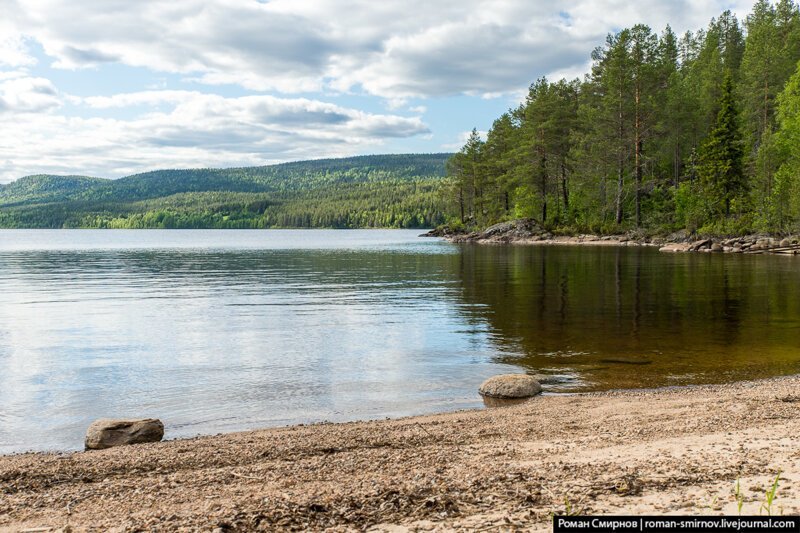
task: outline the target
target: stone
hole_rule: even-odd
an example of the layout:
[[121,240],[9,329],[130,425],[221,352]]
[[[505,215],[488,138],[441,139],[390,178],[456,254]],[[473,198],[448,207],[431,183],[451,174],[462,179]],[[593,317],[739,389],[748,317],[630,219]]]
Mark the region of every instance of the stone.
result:
[[723,246],[719,243],[713,243],[711,246],[711,251],[714,252],[722,252],[723,250]]
[[504,222],[495,224],[485,229],[482,233],[483,237],[490,237],[499,234],[507,233],[512,230],[516,228],[515,224],[512,222]]
[[791,246],[792,242],[787,238],[788,239],[784,239],[780,242],[780,246],[783,247],[787,247]]
[[506,407],[521,404],[527,402],[530,398],[498,398],[484,395],[482,398],[485,407],[490,408]]
[[687,252],[691,250],[691,243],[669,243],[660,248],[659,251],[664,252],[670,252],[674,253],[681,252]]
[[92,423],[87,430],[85,441],[85,450],[99,450],[124,445],[154,442],[159,442],[164,436],[164,425],[159,419],[99,419]]
[[540,384],[534,377],[524,374],[507,374],[494,376],[488,379],[482,383],[479,389],[480,394],[487,397],[509,399],[531,397],[541,393],[542,389]]

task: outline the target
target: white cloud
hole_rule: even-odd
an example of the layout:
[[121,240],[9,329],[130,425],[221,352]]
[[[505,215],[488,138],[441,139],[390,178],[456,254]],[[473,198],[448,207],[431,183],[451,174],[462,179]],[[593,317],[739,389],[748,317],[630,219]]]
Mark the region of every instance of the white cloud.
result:
[[[466,94],[486,98],[523,98],[529,84],[542,75],[573,77],[584,73],[591,50],[602,43],[606,33],[644,21],[659,32],[668,21],[677,32],[705,26],[711,17],[730,7],[742,17],[752,7],[752,0],[677,0],[670,2],[651,0],[464,0],[460,2],[345,0],[190,0],[106,1],[0,0],[0,120],[14,125],[0,130],[0,182],[35,172],[79,173],[115,177],[152,168],[254,165],[296,159],[349,155],[374,151],[394,139],[431,134],[420,116],[449,96]],[[48,78],[47,62],[54,68],[80,71],[64,78],[83,89],[108,71],[92,69],[107,63],[147,69],[140,87],[150,85],[151,91],[78,97],[58,90]],[[390,109],[384,113],[370,113],[321,101],[329,93],[364,93],[382,98]],[[231,84],[260,93],[317,95],[307,99],[260,94],[233,98],[212,94],[218,84]],[[165,90],[171,74],[207,85],[196,91]],[[459,103],[451,128],[455,131],[471,120],[469,106]],[[453,140],[442,149],[459,150],[467,138],[444,132]],[[143,76],[129,68],[125,74]]]
[[120,108],[141,105],[155,106],[161,104],[176,104],[189,98],[200,97],[203,93],[191,91],[175,90],[151,90],[133,93],[125,93],[108,96],[93,96],[82,99],[82,102],[93,108],[98,109]]
[[24,37],[17,26],[13,21],[20,17],[15,3],[5,4],[8,3],[4,1],[0,3],[0,12],[4,13],[0,19],[0,67],[7,67],[16,68],[28,66],[35,64],[35,60],[28,52]]
[[[146,112],[132,119],[68,117],[55,113],[30,114],[18,105],[5,112],[15,123],[15,128],[0,128],[0,161],[7,161],[0,173],[0,182],[6,182],[30,173],[73,173],[114,177],[159,168],[218,167],[259,165],[288,160],[351,155],[372,147],[378,147],[388,139],[424,134],[430,131],[420,118],[370,113],[309,99],[254,96],[231,98],[188,91],[148,91],[139,93],[87,98],[82,103],[91,108],[105,109],[122,106],[146,105]],[[31,85],[38,87],[42,80],[22,78],[0,84],[0,95],[5,84]],[[154,104],[165,104],[167,111],[153,111]],[[28,108],[40,104],[34,99]]]
[[7,79],[0,78],[0,114],[21,113],[41,113],[61,106],[62,98],[54,85],[47,79],[26,76],[19,73],[6,73]]
[[[495,95],[518,90],[543,74],[564,72],[572,74],[585,64],[590,52],[608,32],[643,21],[659,32],[668,21],[679,31],[701,27],[732,3],[724,0],[677,1],[583,0],[464,0],[458,3],[409,0],[402,2],[379,2],[363,0],[278,0],[262,3],[251,0],[155,0],[144,2],[113,0],[101,2],[63,2],[55,0],[2,0],[8,7],[6,21],[13,21],[12,45],[0,45],[0,58],[18,65],[26,60],[19,52],[19,34],[37,40],[60,68],[81,68],[111,61],[194,77],[208,84],[230,83],[257,90],[277,90],[285,93],[317,91],[330,88],[341,91],[363,90],[400,105],[407,98],[460,94]],[[735,0],[732,7],[742,15],[752,6],[752,0]]]

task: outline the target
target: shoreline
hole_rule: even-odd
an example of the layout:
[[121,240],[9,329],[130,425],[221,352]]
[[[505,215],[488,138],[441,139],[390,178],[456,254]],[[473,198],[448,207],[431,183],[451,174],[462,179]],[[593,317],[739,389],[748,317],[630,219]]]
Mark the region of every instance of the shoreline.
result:
[[0,533],[28,528],[126,530],[141,528],[224,530],[279,529],[409,531],[436,529],[524,528],[550,530],[550,513],[566,512],[566,507],[588,513],[647,514],[737,514],[733,484],[739,479],[744,497],[742,514],[757,514],[765,492],[781,470],[775,508],[792,515],[800,509],[800,375],[761,380],[724,384],[540,396],[520,405],[387,420],[292,426],[68,454],[36,453],[0,456]]
[[644,237],[631,234],[598,235],[594,234],[562,235],[555,235],[539,226],[536,222],[530,219],[521,219],[495,224],[483,230],[468,233],[451,231],[447,228],[437,228],[421,236],[440,237],[452,243],[492,245],[547,245],[656,247],[662,252],[683,253],[699,252],[715,253],[789,255],[800,255],[800,236],[777,236],[757,234],[738,237],[723,237],[719,236],[699,237],[691,235],[684,231],[665,236]]

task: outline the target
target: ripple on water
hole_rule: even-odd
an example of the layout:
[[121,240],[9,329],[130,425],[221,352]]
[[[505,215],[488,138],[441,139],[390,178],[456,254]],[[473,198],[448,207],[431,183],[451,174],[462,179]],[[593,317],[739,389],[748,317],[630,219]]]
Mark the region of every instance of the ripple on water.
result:
[[0,232],[0,450],[11,451],[36,447],[78,449],[87,423],[100,416],[159,416],[168,428],[167,438],[291,423],[395,416],[482,406],[476,387],[490,375],[523,371],[539,376],[547,393],[674,385],[741,379],[800,372],[800,269],[787,258],[681,257],[628,248],[462,247],[416,237],[418,232]]

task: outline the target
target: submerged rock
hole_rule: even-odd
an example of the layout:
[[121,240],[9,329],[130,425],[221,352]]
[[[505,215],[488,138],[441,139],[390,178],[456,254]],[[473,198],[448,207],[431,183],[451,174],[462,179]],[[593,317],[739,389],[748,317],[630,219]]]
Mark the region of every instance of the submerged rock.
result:
[[99,419],[92,423],[87,430],[85,441],[85,449],[99,450],[117,446],[153,442],[159,442],[164,436],[164,425],[159,419]]
[[479,393],[486,397],[506,399],[511,399],[528,398],[536,395],[542,392],[542,388],[539,382],[531,376],[524,374],[508,374],[504,375],[493,376],[482,383],[479,389]]
[[601,363],[612,364],[643,365],[647,365],[652,364],[652,361],[647,359],[631,357],[612,357],[599,360]]

